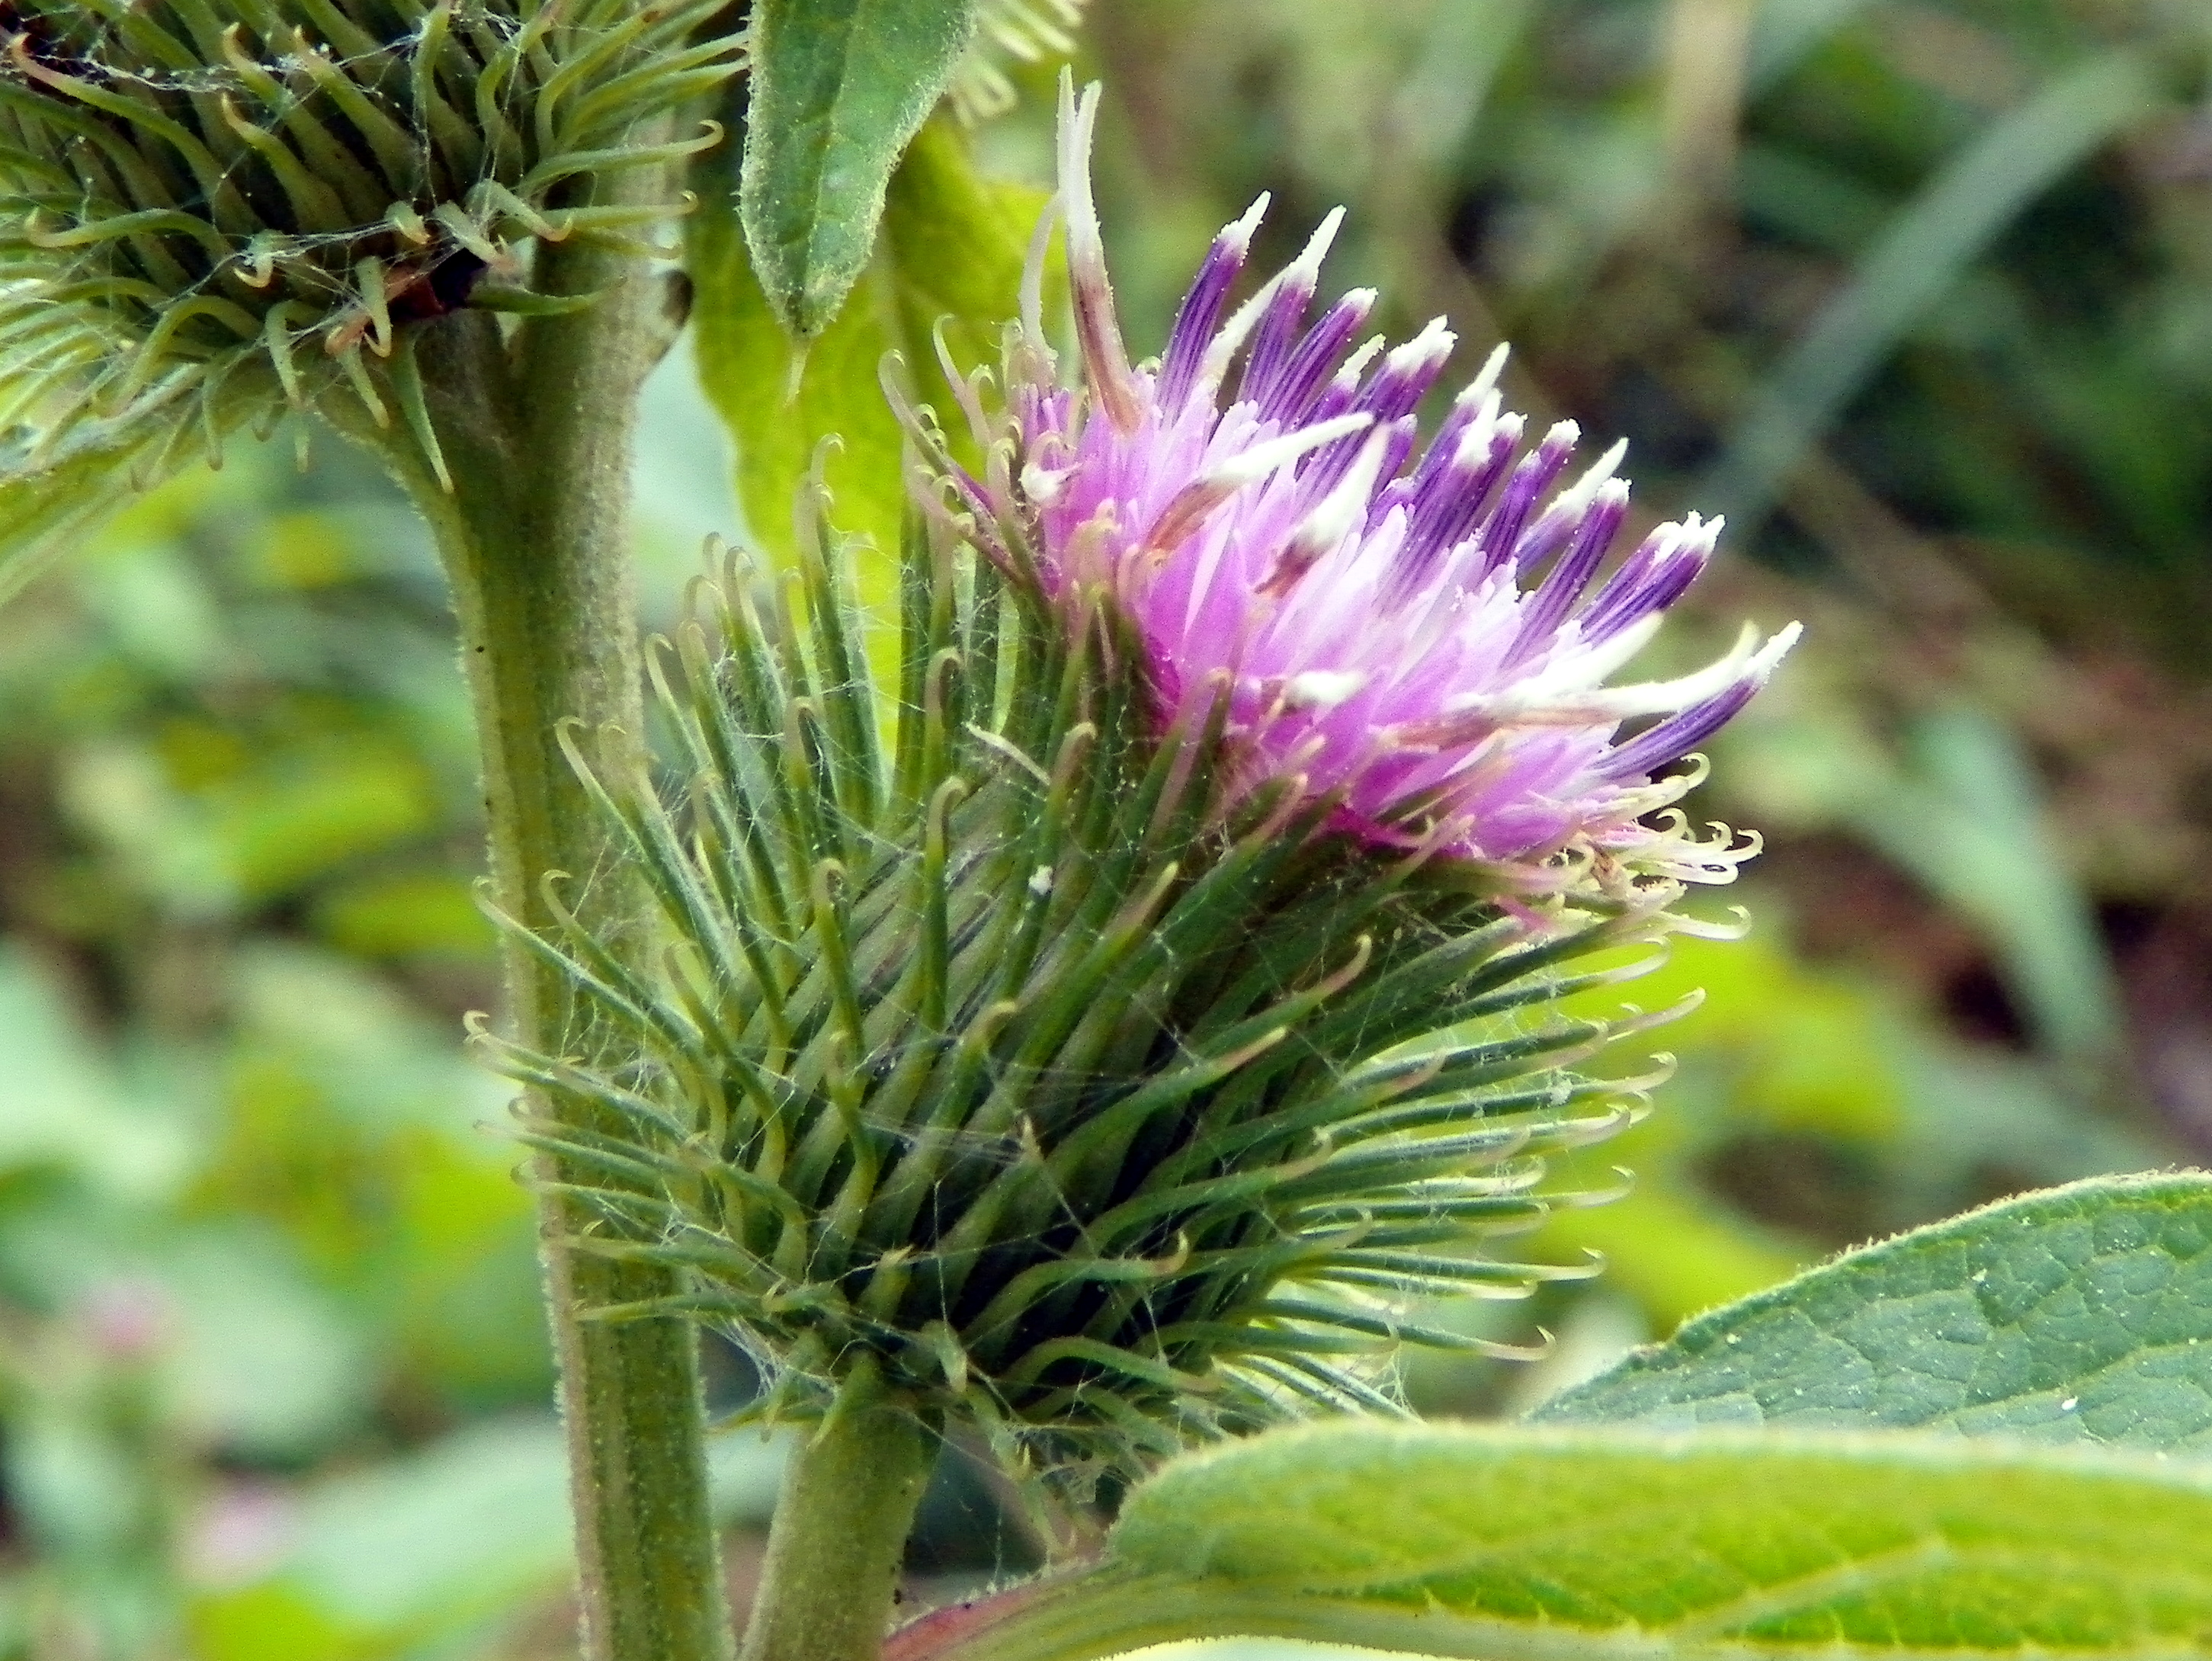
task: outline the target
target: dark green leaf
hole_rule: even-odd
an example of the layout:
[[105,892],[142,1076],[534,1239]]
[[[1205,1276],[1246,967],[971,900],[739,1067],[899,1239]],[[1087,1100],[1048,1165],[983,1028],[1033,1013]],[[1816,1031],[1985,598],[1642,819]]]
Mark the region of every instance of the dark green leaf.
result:
[[751,15],[749,106],[741,187],[741,218],[767,304],[781,326],[801,342],[817,338],[835,318],[867,263],[889,181],[902,153],[945,89],[975,30],[974,0],[757,0]]
[[1715,1423],[1923,1427],[2048,1441],[2114,1443],[2165,1450],[2212,1451],[2212,1175],[2191,1174],[2095,1179],[2010,1201],[1851,1253],[1778,1287],[1688,1323],[1669,1343],[1638,1353],[1607,1373],[1553,1400],[1534,1416],[1548,1423],[1632,1422],[1664,1428]]

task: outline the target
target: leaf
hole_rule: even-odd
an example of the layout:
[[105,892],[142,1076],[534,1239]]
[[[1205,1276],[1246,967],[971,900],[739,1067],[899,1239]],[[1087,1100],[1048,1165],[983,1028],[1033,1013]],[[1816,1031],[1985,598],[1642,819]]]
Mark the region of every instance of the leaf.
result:
[[1670,1428],[1715,1423],[1838,1427],[1911,1427],[2045,1442],[2100,1443],[2212,1453],[2212,1175],[2188,1174],[2094,1179],[2002,1203],[1848,1254],[1783,1285],[1690,1322],[1668,1343],[1638,1353],[1607,1373],[1555,1398],[1533,1416],[1542,1424],[1629,1422]]
[[870,538],[881,557],[858,561],[861,599],[872,607],[895,612],[896,555],[905,496],[899,429],[882,396],[878,371],[886,352],[902,352],[922,399],[940,411],[961,454],[965,430],[936,358],[931,332],[945,319],[948,345],[963,370],[995,359],[1001,325],[1015,315],[1025,249],[1045,198],[1041,192],[985,179],[973,171],[958,131],[942,121],[923,131],[890,184],[883,238],[854,302],[801,356],[775,323],[726,204],[708,203],[690,222],[689,265],[695,283],[696,354],[702,383],[735,439],[738,496],[752,538],[774,554],[791,557],[793,500],[822,438],[835,433],[842,443],[826,467],[838,528]]
[[1845,407],[1906,332],[2028,204],[2118,131],[2154,108],[2157,94],[2141,58],[2128,48],[2115,48],[2064,71],[1989,127],[1900,211],[1861,262],[1848,285],[1826,307],[1738,420],[1714,476],[1696,495],[1718,502],[1733,523],[1747,527],[1765,513],[1802,452]]
[[[1681,1438],[1634,1428],[1392,1425],[1370,1420],[1299,1427],[1175,1462],[1131,1494],[1109,1542],[1109,1566],[970,1621],[963,1661],[1074,1661],[1176,1639],[1267,1635],[1437,1655],[1534,1661],[1961,1654],[2029,1651],[2147,1658],[2197,1656],[2212,1621],[2212,1469],[2190,1462],[1923,1435],[1724,1431]],[[892,1661],[919,1661],[930,1649],[902,1634],[886,1652]]]
[[1389,1428],[1370,1421],[1318,1427],[1176,1465],[1133,1496],[1114,1538],[1117,1557],[1135,1568],[1224,1578],[1259,1591],[1353,1595],[1375,1608],[1364,1637],[1400,1630],[1465,1654],[1477,1646],[1448,1639],[1449,1626],[1507,1623],[1553,1631],[1555,1650],[1619,1633],[1624,1623],[1669,1634],[1679,1651],[1732,1640],[1818,1646],[1951,1647],[1970,1631],[1976,1647],[2105,1648],[2166,1640],[2185,1647],[2212,1617],[2212,1566],[2200,1548],[2212,1519],[2212,1478],[2201,1470],[1922,1439],[1738,1434],[1674,1439],[1616,1431],[1528,1433],[1470,1426]]
[[197,1653],[221,1661],[286,1654],[295,1661],[392,1654],[469,1627],[532,1594],[550,1591],[572,1571],[563,1438],[551,1421],[519,1420],[475,1424],[413,1454],[320,1485],[306,1498],[294,1543],[273,1574],[197,1599],[191,1614]]
[[176,1309],[180,1341],[173,1359],[173,1388],[186,1419],[208,1442],[246,1459],[300,1460],[362,1427],[378,1381],[367,1323],[315,1279],[298,1244],[276,1230],[246,1220],[234,1226],[213,1222],[163,1241],[157,1273]]
[[191,1131],[165,1102],[154,1110],[134,1099],[127,1080],[73,1018],[66,988],[40,956],[13,939],[0,946],[0,1032],[6,1035],[8,1063],[0,1078],[0,1181],[20,1189],[25,1173],[45,1166],[66,1171],[100,1195],[140,1204],[159,1203],[189,1180],[194,1157]]
[[813,340],[831,323],[866,265],[894,166],[947,86],[975,31],[975,0],[760,0],[751,12],[749,103],[740,194],[743,228],[769,307],[783,327],[801,342]]

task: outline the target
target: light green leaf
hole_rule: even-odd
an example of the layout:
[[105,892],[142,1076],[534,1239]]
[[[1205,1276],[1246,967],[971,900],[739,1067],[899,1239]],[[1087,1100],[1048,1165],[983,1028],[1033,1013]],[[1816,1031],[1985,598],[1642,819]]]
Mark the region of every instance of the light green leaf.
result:
[[272,1228],[210,1225],[164,1242],[157,1273],[175,1305],[180,1339],[172,1360],[173,1384],[186,1420],[212,1443],[249,1457],[300,1459],[322,1449],[362,1424],[379,1378],[364,1322],[314,1279],[297,1245]]
[[2050,1442],[2118,1444],[2152,1449],[2212,1453],[2212,1175],[2098,1178],[2004,1202],[1848,1254],[1787,1283],[1688,1323],[1670,1342],[1642,1352],[1542,1408],[1534,1417],[1547,1423],[1632,1422],[1664,1429],[1714,1423],[1837,1427],[1909,1427]]
[[866,265],[891,174],[902,153],[947,87],[975,30],[975,0],[759,0],[751,12],[747,125],[740,194],[744,231],[768,304],[781,325],[800,341],[812,341],[831,323]]
[[880,609],[894,606],[895,559],[905,495],[899,429],[883,398],[878,373],[885,353],[900,350],[923,399],[940,411],[960,453],[964,429],[937,362],[931,333],[943,319],[949,348],[963,370],[996,360],[1000,327],[1015,314],[1024,256],[1044,198],[1034,189],[984,179],[974,173],[958,131],[941,121],[923,131],[890,184],[883,237],[854,303],[805,351],[802,362],[775,320],[728,208],[710,202],[690,219],[689,262],[696,290],[694,310],[696,350],[702,380],[736,441],[738,495],[753,539],[785,558],[793,552],[792,502],[822,438],[835,433],[842,443],[826,467],[838,528],[871,538],[881,557],[858,562],[862,601]]
[[398,1654],[434,1637],[464,1630],[562,1582],[572,1569],[562,1437],[550,1419],[477,1424],[406,1457],[321,1485],[306,1499],[295,1544],[271,1574],[199,1599],[191,1612],[196,1652],[213,1661],[240,1661],[285,1653],[295,1661]]
[[1868,8],[1868,0],[1767,0],[1757,8],[1748,45],[1746,81],[1747,92],[1754,98],[1772,88],[1794,70],[1829,37]]
[[1109,1567],[1018,1603],[963,1650],[965,1661],[1074,1661],[1183,1637],[1274,1636],[1493,1661],[1968,1655],[2027,1652],[2152,1658],[2198,1656],[2212,1619],[2212,1470],[2193,1462],[1922,1435],[1723,1431],[1683,1438],[1622,1427],[1545,1429],[1349,1421],[1269,1433],[1171,1464],[1131,1494],[1111,1539]]
[[[1906,332],[2026,206],[2107,140],[2153,110],[2159,96],[2141,58],[2130,48],[2115,48],[2064,71],[1994,124],[1937,174],[1871,247],[1845,288],[1822,311],[1739,419],[1713,478],[1696,494],[1700,500],[1717,501],[1732,521],[1747,526],[1763,514],[1802,453],[1860,390]],[[1843,7],[1797,7],[1818,27]]]

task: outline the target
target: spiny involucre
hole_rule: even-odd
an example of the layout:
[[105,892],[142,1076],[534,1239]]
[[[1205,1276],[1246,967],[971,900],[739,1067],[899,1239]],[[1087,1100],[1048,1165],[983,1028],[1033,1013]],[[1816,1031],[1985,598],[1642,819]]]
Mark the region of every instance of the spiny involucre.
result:
[[[1366,296],[1352,295],[1301,333],[1317,252],[1221,322],[1250,224],[1215,244],[1158,367],[1133,367],[1115,326],[1084,169],[1095,100],[1063,111],[1062,183],[1083,350],[1081,386],[1059,385],[1035,297],[1008,340],[1004,408],[981,374],[957,384],[981,463],[961,467],[932,414],[901,401],[915,445],[915,511],[902,556],[900,682],[871,686],[842,546],[805,499],[795,572],[734,560],[655,664],[684,787],[672,798],[576,759],[660,905],[673,949],[647,970],[574,923],[532,945],[570,972],[582,1019],[628,1034],[634,1058],[614,1068],[501,1049],[503,1065],[566,1104],[525,1125],[598,1220],[579,1247],[680,1269],[686,1293],[603,1319],[689,1313],[728,1330],[763,1363],[763,1414],[816,1415],[864,1364],[924,1418],[977,1425],[1010,1460],[1057,1469],[1134,1468],[1188,1441],[1317,1407],[1393,1411],[1387,1358],[1400,1342],[1495,1350],[1419,1306],[1465,1294],[1508,1296],[1588,1267],[1495,1261],[1481,1246],[1583,1197],[1543,1191],[1544,1153],[1606,1137],[1642,1111],[1642,1080],[1576,1071],[1610,1038],[1650,1023],[1564,1019],[1557,999],[1638,971],[1688,880],[1726,882],[1747,849],[1639,822],[1686,787],[1656,775],[1751,695],[1788,636],[1681,683],[1602,688],[1707,554],[1707,526],[1664,530],[1587,595],[1622,509],[1610,467],[1559,490],[1569,435],[1525,455],[1486,382],[1415,464],[1410,411],[1442,363],[1440,338],[1342,363]],[[1619,723],[1643,713],[1661,723],[1623,743]]]

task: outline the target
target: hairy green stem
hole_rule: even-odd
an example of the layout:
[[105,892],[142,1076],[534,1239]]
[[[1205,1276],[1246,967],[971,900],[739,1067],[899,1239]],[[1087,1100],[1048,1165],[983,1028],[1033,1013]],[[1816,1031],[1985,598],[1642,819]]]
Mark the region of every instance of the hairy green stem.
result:
[[[610,774],[641,765],[641,702],[627,523],[636,392],[672,332],[661,310],[662,277],[634,258],[580,244],[542,246],[532,275],[540,292],[599,295],[585,310],[532,319],[507,341],[491,318],[464,312],[420,331],[416,344],[432,418],[454,486],[449,494],[403,432],[373,432],[357,415],[345,427],[377,445],[433,526],[452,585],[483,755],[493,886],[502,909],[534,928],[552,923],[539,884],[547,872],[567,872],[566,899],[615,950],[641,950],[651,931],[641,894],[609,860],[605,828],[557,747],[558,723],[576,717]],[[542,1253],[570,1454],[585,1652],[593,1661],[724,1661],[732,1636],[708,1496],[696,1332],[680,1318],[598,1323],[589,1311],[665,1296],[676,1289],[665,1269],[608,1261],[574,1249],[590,1220],[557,1191],[541,1196]],[[589,1033],[568,1031],[567,989],[561,977],[508,942],[505,961],[509,1028],[521,1044],[551,1054],[589,1050]]]
[[935,1438],[906,1406],[886,1395],[872,1366],[863,1363],[844,1384],[827,1418],[795,1455],[785,1475],[741,1661],[877,1661],[890,1622],[903,1548],[932,1465]]

